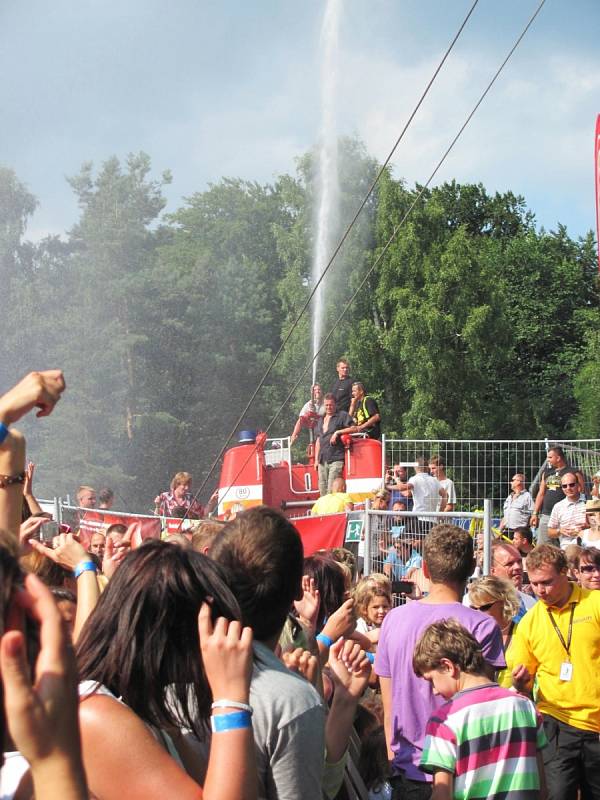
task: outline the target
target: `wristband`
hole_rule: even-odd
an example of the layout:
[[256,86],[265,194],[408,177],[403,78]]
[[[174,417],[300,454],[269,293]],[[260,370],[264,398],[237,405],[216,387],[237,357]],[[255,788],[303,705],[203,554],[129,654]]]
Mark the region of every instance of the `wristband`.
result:
[[242,702],[225,699],[221,699],[212,703],[211,710],[222,708],[233,708],[241,710],[246,712],[252,715],[253,711],[251,706]]
[[0,475],[0,488],[5,488],[12,485],[17,484],[23,484],[25,481],[25,471],[19,474],[14,476],[4,475]]
[[375,653],[369,652],[364,653],[371,664],[374,664],[375,658]]
[[251,719],[251,714],[246,711],[238,711],[231,713],[211,716],[211,728],[213,733],[226,732],[232,730],[250,728],[252,724]]
[[8,427],[5,423],[1,422],[0,423],[0,444],[2,444],[8,435],[9,431]]
[[330,637],[323,633],[320,633],[315,637],[317,642],[319,642],[328,648],[332,646],[334,642]]
[[83,573],[87,571],[91,571],[97,574],[97,567],[94,561],[89,560],[85,560],[78,563],[74,569],[73,572],[74,577],[77,578]]

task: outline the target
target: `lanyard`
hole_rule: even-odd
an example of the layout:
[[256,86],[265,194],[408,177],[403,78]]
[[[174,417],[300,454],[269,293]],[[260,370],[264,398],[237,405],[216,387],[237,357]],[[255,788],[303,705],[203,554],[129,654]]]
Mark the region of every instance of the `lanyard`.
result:
[[577,604],[576,602],[570,604],[571,610],[566,644],[562,633],[558,627],[550,609],[548,609],[548,612],[551,622],[556,633],[569,658],[570,658],[570,648],[572,637],[574,612]]

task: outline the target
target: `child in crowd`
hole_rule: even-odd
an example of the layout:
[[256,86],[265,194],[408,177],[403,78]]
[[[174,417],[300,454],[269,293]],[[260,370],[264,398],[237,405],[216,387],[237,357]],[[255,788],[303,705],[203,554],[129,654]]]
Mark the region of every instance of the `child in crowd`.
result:
[[369,638],[375,646],[378,640],[379,630],[385,617],[392,607],[391,586],[389,578],[383,574],[377,573],[372,574],[360,580],[354,591],[355,607],[357,618],[356,630]]
[[433,797],[437,800],[484,798],[488,800],[507,800],[539,797],[542,787],[545,793],[543,766],[540,752],[547,744],[541,717],[532,701],[524,696],[498,686],[487,677],[481,647],[474,637],[454,619],[439,621],[428,626],[417,643],[413,656],[413,667],[416,674],[431,683],[435,692],[449,701],[431,715],[427,725],[425,742],[421,759],[421,769],[434,775]]

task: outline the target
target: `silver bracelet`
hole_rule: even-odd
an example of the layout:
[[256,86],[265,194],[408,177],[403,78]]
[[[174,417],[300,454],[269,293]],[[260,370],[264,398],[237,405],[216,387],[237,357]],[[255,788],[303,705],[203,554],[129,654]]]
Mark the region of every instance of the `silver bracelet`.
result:
[[226,699],[222,699],[212,703],[211,710],[222,708],[233,708],[248,712],[249,714],[253,714],[253,710],[250,705],[236,701]]

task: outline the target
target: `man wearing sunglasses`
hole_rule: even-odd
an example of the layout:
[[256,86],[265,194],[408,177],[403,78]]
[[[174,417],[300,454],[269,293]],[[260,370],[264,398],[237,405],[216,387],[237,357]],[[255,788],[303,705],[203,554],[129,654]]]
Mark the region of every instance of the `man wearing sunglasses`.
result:
[[555,504],[552,510],[548,526],[548,534],[551,540],[558,541],[562,550],[571,544],[577,544],[577,540],[581,535],[582,531],[587,527],[585,498],[581,492],[577,475],[573,472],[566,472],[561,478],[560,486],[565,495],[564,499]]
[[554,506],[560,501],[564,499],[565,495],[561,487],[562,479],[567,472],[575,472],[581,493],[585,492],[585,486],[583,476],[580,470],[567,464],[565,450],[559,446],[554,446],[547,451],[547,463],[542,478],[539,490],[535,499],[535,506],[530,522],[531,527],[537,527],[537,544],[551,543],[558,544],[556,539],[550,541],[548,532],[550,515]]

